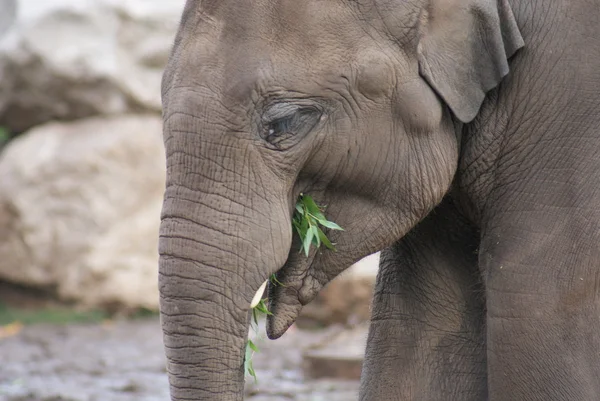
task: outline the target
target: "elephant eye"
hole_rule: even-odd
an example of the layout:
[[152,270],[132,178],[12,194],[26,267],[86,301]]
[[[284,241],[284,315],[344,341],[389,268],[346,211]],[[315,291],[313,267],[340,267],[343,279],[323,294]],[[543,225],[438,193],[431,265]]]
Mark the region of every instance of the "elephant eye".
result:
[[264,124],[264,130],[263,137],[267,142],[278,150],[282,150],[293,145],[300,139],[310,132],[318,122],[321,115],[321,113],[318,109],[310,107],[304,107],[302,108],[297,108],[291,113],[286,114],[285,116],[273,118],[268,122]]
[[268,125],[268,129],[267,140],[271,141],[284,135],[290,132],[294,118],[293,117],[289,117],[274,121]]

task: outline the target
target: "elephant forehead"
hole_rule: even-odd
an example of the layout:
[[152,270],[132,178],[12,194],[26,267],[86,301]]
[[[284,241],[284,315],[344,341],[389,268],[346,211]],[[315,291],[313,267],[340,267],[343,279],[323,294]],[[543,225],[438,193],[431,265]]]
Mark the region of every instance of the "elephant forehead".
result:
[[356,64],[357,56],[367,45],[369,38],[356,19],[351,9],[343,1],[291,0],[268,1],[256,0],[223,0],[217,5],[197,10],[197,18],[187,18],[186,48],[194,50],[182,52],[188,71],[195,71],[198,80],[212,86],[227,98],[236,101],[248,100],[256,90],[267,91],[280,89],[304,91],[317,81],[329,80]]
[[328,74],[333,74],[328,71],[323,71],[323,65],[316,67],[310,59],[299,57],[290,58],[276,57],[272,52],[262,58],[248,58],[242,63],[226,63],[221,74],[222,92],[226,99],[239,103],[244,103],[249,100],[256,100],[256,94],[266,95],[272,93],[282,93],[288,91],[303,93],[309,93],[314,92],[314,87]]
[[311,39],[319,38],[323,39],[323,35],[332,34],[339,38],[351,32],[353,27],[347,25],[355,25],[357,20],[352,8],[348,7],[345,1],[331,0],[327,1],[319,0],[219,0],[220,7],[212,12],[202,9],[200,13],[223,22],[225,30],[236,42],[248,37],[257,36],[276,42],[283,42],[288,41],[289,37],[300,38],[310,45]]

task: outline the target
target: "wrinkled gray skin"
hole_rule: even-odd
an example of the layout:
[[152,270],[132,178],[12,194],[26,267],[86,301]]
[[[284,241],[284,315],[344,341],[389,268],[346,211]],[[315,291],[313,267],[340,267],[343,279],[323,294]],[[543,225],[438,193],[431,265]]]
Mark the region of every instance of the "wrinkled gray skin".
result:
[[[285,287],[270,288],[272,317],[268,319],[268,336],[277,339],[322,287],[356,260],[385,247],[377,281],[360,400],[476,401],[600,400],[600,37],[599,0],[301,0],[189,0],[163,82],[164,126],[168,171],[160,243],[160,284],[162,319],[173,400],[241,400],[243,392],[243,356],[248,330],[249,303],[262,282],[274,272]],[[300,254],[290,226],[294,203],[300,192],[310,193],[346,231],[329,233],[339,252],[313,251],[308,259]]]

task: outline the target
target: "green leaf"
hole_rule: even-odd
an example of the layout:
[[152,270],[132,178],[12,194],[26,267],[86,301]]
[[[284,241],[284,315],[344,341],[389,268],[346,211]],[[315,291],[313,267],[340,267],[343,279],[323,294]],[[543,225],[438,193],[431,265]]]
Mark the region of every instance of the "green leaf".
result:
[[248,372],[248,368],[251,363],[252,351],[248,345],[247,344],[244,360],[244,369],[246,373]]
[[250,347],[251,340],[249,340],[246,346],[245,356],[244,361],[244,368],[245,374],[254,377],[255,382],[257,382],[257,379],[256,374],[253,368],[252,361],[253,354],[254,352],[251,346]]
[[327,248],[331,250],[335,250],[335,248],[333,245],[321,229],[319,229],[318,232],[319,237],[321,241],[326,247]]
[[304,195],[305,196],[302,196],[301,200],[305,207],[308,212],[314,215],[315,214],[321,214],[321,210],[320,209],[316,204],[312,197]]
[[257,352],[259,351],[258,347],[254,344],[252,340],[248,340],[248,345],[252,351]]
[[303,242],[303,247],[307,258],[309,256],[310,246],[311,243],[314,235],[314,233],[312,229],[308,229],[306,233],[306,235]]
[[264,299],[263,299],[258,303],[254,309],[266,315],[272,315],[272,314],[268,309],[265,302],[266,298]]
[[312,205],[306,207],[307,213],[309,217],[313,220],[318,220],[316,221],[323,220],[327,220],[321,211],[316,205],[312,199],[310,199],[312,204]]
[[308,219],[303,219],[301,222],[300,226],[301,234],[304,238],[305,237],[308,231],[309,227],[309,223]]
[[255,383],[259,383],[258,382],[257,378],[256,373],[252,365],[252,363],[251,361],[248,367],[248,371],[249,375],[250,375],[254,378],[255,382]]
[[317,223],[315,222],[323,221],[327,221],[325,217],[322,213],[318,212],[320,213],[309,213],[308,215],[311,221]]
[[247,345],[246,350],[246,355],[244,363],[244,368],[246,375],[253,376],[254,380],[256,384],[258,382],[257,378],[256,373],[253,367],[252,359],[254,351],[252,349],[249,345]]
[[319,236],[319,232],[320,230],[317,225],[312,225],[311,228],[313,238],[313,242],[318,250],[321,244],[321,240]]
[[344,229],[337,224],[333,222],[325,220],[326,221],[323,221],[319,220],[319,222],[322,226],[335,230],[342,230]]
[[276,275],[275,273],[270,276],[270,281],[273,286],[279,286],[286,287],[285,285],[278,280]]
[[292,224],[296,229],[300,229],[301,225],[301,221],[298,218],[294,217],[292,221]]
[[304,235],[302,231],[301,230],[299,223],[294,222],[293,225],[297,233],[300,238],[303,238]]

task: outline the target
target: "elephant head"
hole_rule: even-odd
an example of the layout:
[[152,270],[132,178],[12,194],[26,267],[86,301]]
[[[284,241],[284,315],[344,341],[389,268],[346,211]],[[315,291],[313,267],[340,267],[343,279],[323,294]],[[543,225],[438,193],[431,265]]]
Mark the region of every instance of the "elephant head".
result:
[[[523,43],[506,0],[353,0],[188,0],[163,82],[164,132],[167,160],[167,180],[160,236],[160,273],[161,315],[173,400],[242,400],[244,350],[248,335],[249,305],[257,289],[274,272],[282,285],[270,289],[270,315],[266,329],[270,338],[280,337],[302,309],[324,285],[354,262],[397,241],[436,206],[451,186],[459,157],[460,125],[474,119],[487,91],[496,86],[508,71],[507,60]],[[300,193],[307,193],[326,207],[327,216],[346,230],[327,233],[338,251],[313,250],[308,258],[299,253],[299,244],[292,232],[293,207]]]

